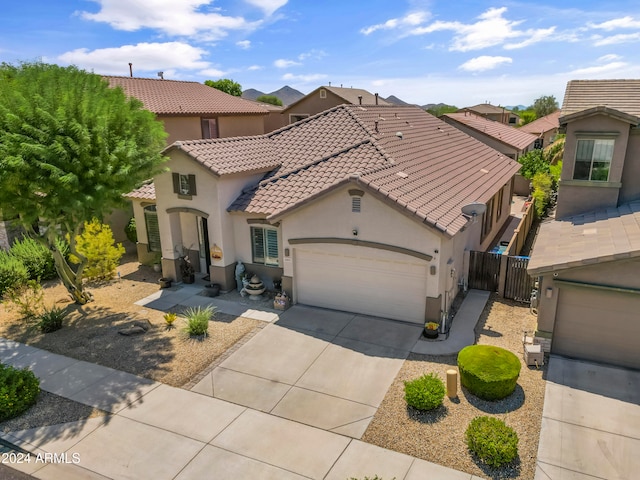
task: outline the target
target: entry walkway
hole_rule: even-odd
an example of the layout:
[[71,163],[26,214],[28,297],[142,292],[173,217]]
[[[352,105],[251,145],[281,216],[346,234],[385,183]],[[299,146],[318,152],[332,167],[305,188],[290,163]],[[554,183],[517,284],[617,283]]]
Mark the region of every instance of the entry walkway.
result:
[[[8,340],[0,339],[0,359],[5,363],[32,369],[40,379],[43,390],[110,412],[108,416],[78,420],[74,422],[2,434],[3,439],[31,453],[31,461],[10,466],[41,479],[126,479],[181,480],[205,478],[228,479],[340,479],[369,476],[407,480],[434,478],[445,480],[471,480],[477,477],[359,441],[355,439],[194,392],[172,387],[108,368],[66,357]],[[36,454],[53,453],[60,463],[38,462]]]

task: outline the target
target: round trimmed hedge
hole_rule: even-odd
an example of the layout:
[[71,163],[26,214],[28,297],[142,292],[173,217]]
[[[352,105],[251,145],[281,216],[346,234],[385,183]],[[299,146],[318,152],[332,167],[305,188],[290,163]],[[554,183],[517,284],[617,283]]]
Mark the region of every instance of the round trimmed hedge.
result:
[[434,374],[428,374],[411,381],[405,381],[405,399],[410,406],[420,410],[432,410],[442,405],[445,393],[445,387],[443,381]]
[[521,367],[520,361],[516,355],[509,351],[499,347],[487,345],[472,345],[464,348],[458,354],[458,363],[461,384],[477,397],[487,400],[499,400],[512,394],[515,389]]
[[503,421],[499,419],[486,416],[474,418],[470,423],[465,433],[465,437],[469,450],[476,455],[485,463],[493,467],[500,467],[513,461],[518,456],[518,437],[516,432]]
[[39,381],[37,377],[28,369],[17,369],[11,366],[0,364],[0,422],[19,415],[30,408],[36,401],[40,392]]

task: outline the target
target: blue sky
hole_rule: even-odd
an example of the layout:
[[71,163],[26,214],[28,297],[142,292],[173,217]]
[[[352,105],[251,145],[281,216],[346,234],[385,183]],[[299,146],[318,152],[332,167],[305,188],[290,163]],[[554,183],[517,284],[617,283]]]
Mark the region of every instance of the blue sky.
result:
[[244,89],[254,88],[268,93],[288,84],[306,94],[321,85],[356,87],[420,104],[443,102],[462,107],[488,101],[496,105],[528,105],[541,95],[554,95],[561,103],[567,81],[573,79],[640,78],[640,1],[562,1],[540,0],[533,2],[442,0],[317,0],[23,0],[3,2],[0,35],[0,61],[12,63],[37,60],[64,65],[72,64],[99,74],[129,75],[129,62],[133,63],[134,76],[156,78],[157,72],[163,70],[165,79],[195,80],[230,78],[240,83]]

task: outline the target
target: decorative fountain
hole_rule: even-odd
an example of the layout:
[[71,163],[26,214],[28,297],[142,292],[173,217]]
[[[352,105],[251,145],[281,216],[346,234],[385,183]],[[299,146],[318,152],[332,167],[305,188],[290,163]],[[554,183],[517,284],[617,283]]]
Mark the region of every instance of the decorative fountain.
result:
[[250,300],[258,300],[261,298],[261,294],[265,291],[265,287],[257,275],[253,275],[249,283],[244,286],[244,291],[250,295]]

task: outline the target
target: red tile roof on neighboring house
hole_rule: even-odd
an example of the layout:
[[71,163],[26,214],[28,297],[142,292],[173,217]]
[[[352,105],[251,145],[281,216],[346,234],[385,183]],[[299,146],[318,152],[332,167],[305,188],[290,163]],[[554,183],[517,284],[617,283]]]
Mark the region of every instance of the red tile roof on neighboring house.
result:
[[478,132],[488,136],[502,143],[510,146],[519,150],[523,150],[533,144],[537,137],[520,129],[467,112],[458,112],[442,115],[448,118]]
[[607,107],[633,116],[640,117],[640,79],[617,79],[615,80],[573,80],[568,82],[563,102],[561,115],[562,117],[596,107]]
[[319,91],[323,89],[331,92],[343,100],[345,104],[361,105],[374,105],[378,105],[391,106],[392,104],[386,101],[378,95],[377,100],[375,95],[363,89],[326,86],[321,86],[299,100],[286,107],[283,112],[288,112],[294,108],[300,103],[312,96],[319,95]]
[[544,223],[538,234],[528,267],[529,275],[539,275],[544,273],[616,260],[640,257],[640,200],[617,207],[594,211],[559,220]]
[[140,78],[104,76],[111,87],[121,87],[127,95],[138,99],[143,103],[145,108],[159,115],[169,115],[174,116],[191,115],[265,115],[269,112],[263,107],[253,102],[227,94],[221,91],[203,84],[195,82]]
[[519,171],[520,164],[414,106],[373,106],[341,105],[294,124],[262,136],[183,142],[169,147],[183,150],[218,174],[233,173],[271,168],[273,162],[279,164],[257,185],[249,188],[229,207],[229,211],[238,211],[264,215],[273,220],[282,216],[312,199],[348,182],[361,185],[374,196],[398,205],[423,222],[451,235],[459,231],[468,222],[461,212],[461,207],[473,201],[486,202]]
[[462,108],[461,111],[465,110],[475,112],[479,114],[492,114],[513,113],[506,109],[507,108],[495,106],[491,104],[486,103],[484,104],[479,104],[474,106]]
[[559,124],[560,110],[558,110],[550,114],[537,119],[532,122],[525,125],[519,128],[520,130],[531,134],[540,136],[546,132],[559,128]]
[[126,194],[125,197],[133,199],[146,200],[155,200],[156,196],[155,195],[155,186],[153,182],[143,185],[137,189],[134,190]]

